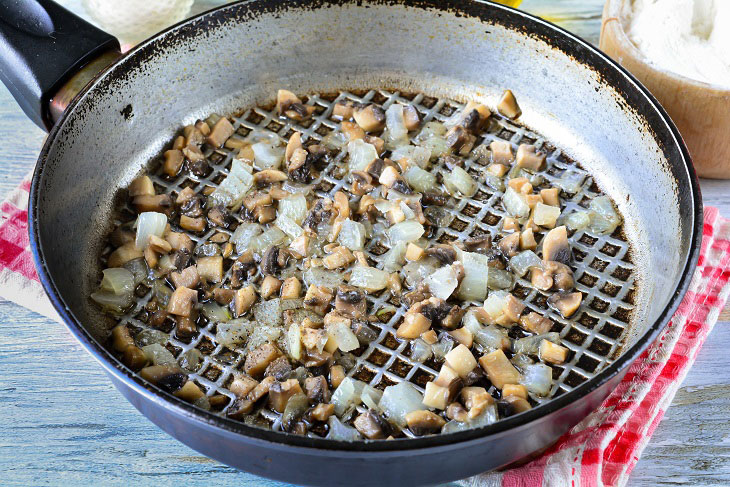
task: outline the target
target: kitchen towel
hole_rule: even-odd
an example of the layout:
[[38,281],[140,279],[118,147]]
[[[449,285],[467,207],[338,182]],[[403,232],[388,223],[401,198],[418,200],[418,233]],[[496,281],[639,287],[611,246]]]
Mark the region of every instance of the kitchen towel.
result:
[[[719,215],[717,208],[710,207],[704,209],[704,227],[701,254],[688,292],[670,323],[653,344],[633,363],[619,386],[598,408],[539,457],[517,468],[483,474],[461,481],[461,485],[469,487],[503,486],[514,487],[553,486],[623,486],[686,375],[705,339],[716,322],[730,291],[730,222]],[[44,293],[38,279],[29,249],[27,204],[30,181],[29,176],[0,206],[0,296],[56,320],[60,320]]]

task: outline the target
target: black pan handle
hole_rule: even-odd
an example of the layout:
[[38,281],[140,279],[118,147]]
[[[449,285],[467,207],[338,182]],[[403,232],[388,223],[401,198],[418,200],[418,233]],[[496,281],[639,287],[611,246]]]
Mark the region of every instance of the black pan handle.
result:
[[117,39],[87,22],[50,0],[0,0],[0,79],[8,88],[25,113],[39,126],[47,130],[54,124],[49,109],[49,102],[65,82],[83,66],[106,52],[120,50]]

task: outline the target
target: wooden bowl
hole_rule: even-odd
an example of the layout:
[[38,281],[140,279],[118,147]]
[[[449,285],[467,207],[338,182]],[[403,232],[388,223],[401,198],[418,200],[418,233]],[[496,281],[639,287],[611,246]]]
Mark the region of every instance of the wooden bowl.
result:
[[700,177],[725,179],[730,178],[730,88],[723,87],[698,81],[670,72],[649,64],[646,58],[630,40],[625,32],[629,24],[630,0],[607,0],[603,12],[600,40],[600,48],[629,71],[641,82],[645,85],[664,107],[679,129],[687,145],[697,172]]

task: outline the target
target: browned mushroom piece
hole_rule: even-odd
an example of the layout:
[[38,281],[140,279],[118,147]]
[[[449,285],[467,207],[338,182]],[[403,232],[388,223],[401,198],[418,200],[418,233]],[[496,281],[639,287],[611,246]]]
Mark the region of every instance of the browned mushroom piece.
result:
[[255,403],[269,393],[271,387],[277,380],[273,377],[269,376],[262,379],[254,388],[247,394],[246,399],[248,399]]
[[233,382],[229,385],[229,390],[237,396],[240,397],[246,397],[259,383],[258,381],[247,375],[244,375],[239,373],[235,373]]
[[360,318],[364,317],[367,311],[367,302],[364,293],[359,289],[352,286],[343,285],[338,287],[335,302],[335,309],[340,312],[345,314],[353,318]]
[[464,156],[468,154],[473,147],[476,140],[475,136],[470,133],[467,129],[459,125],[457,125],[449,129],[445,135],[447,144],[451,148],[457,153]]
[[559,193],[559,189],[554,187],[543,189],[540,190],[540,195],[542,198],[544,204],[552,206],[560,207]]
[[322,259],[325,268],[330,269],[334,269],[346,267],[356,260],[352,252],[346,246],[338,246],[333,249],[331,253],[330,253]]
[[277,273],[279,269],[278,260],[280,249],[275,246],[270,246],[264,253],[261,259],[261,265],[260,263],[261,270],[264,275],[273,275]]
[[488,118],[491,114],[489,110],[485,105],[473,101],[469,101],[459,114],[457,125],[461,126],[471,132],[475,132],[482,128]]
[[113,349],[119,352],[124,352],[128,348],[135,345],[134,340],[130,333],[128,326],[124,324],[116,325],[112,330],[111,335],[111,341]]
[[485,235],[475,236],[466,238],[463,242],[464,249],[469,252],[474,252],[478,253],[485,254],[490,250],[492,246],[492,242],[491,235],[487,234]]
[[404,121],[406,128],[409,132],[414,130],[418,128],[420,124],[420,116],[417,109],[411,105],[405,105],[403,108]]
[[491,151],[492,162],[501,165],[510,166],[514,158],[511,145],[508,141],[495,140],[490,143],[489,147]]
[[206,220],[200,217],[196,218],[192,218],[186,215],[181,215],[179,223],[180,227],[187,230],[199,233],[204,231],[206,227]]
[[406,414],[405,418],[408,426],[412,433],[418,436],[425,436],[423,435],[438,433],[445,424],[445,420],[440,416],[428,410],[417,410]]
[[226,117],[221,117],[214,125],[206,139],[207,144],[215,148],[221,147],[233,134],[235,130],[233,126]]
[[515,161],[517,167],[524,168],[534,171],[538,171],[543,167],[546,157],[545,153],[537,152],[535,145],[521,144],[518,148]]
[[457,402],[453,402],[447,406],[446,410],[446,414],[448,418],[456,421],[463,422],[468,421],[467,411],[461,404]]
[[233,296],[233,311],[235,317],[239,317],[246,313],[253,305],[256,300],[256,293],[255,288],[251,285],[247,286],[247,287],[236,290]]
[[367,135],[362,139],[366,142],[374,146],[378,155],[382,155],[385,151],[385,142],[382,138],[375,136],[371,135]]
[[535,312],[531,312],[526,315],[521,316],[519,321],[523,328],[533,333],[540,334],[544,334],[551,331],[553,323],[550,319]]
[[542,242],[542,258],[544,262],[553,261],[569,265],[572,258],[572,254],[566,227],[563,225],[550,230],[545,236]]
[[197,127],[193,125],[186,125],[183,130],[183,134],[185,138],[185,146],[200,146],[204,142],[205,134]]
[[553,288],[562,291],[567,291],[574,288],[575,283],[573,276],[573,272],[571,268],[563,263],[554,261],[548,261],[543,263],[544,270],[552,275],[553,281]]
[[192,253],[194,247],[194,243],[190,237],[183,233],[175,232],[170,232],[165,235],[165,239],[170,243],[172,250],[177,251],[184,250],[188,252],[188,254]]
[[213,224],[219,227],[224,228],[228,228],[235,222],[235,218],[232,217],[225,207],[219,205],[214,207],[209,210],[207,216],[209,221]]
[[233,402],[226,411],[226,416],[233,419],[238,420],[242,420],[249,414],[253,411],[254,406],[255,402],[249,399],[238,397]]
[[304,221],[302,226],[307,229],[316,234],[321,223],[322,224],[331,224],[335,214],[332,200],[325,198],[320,198],[312,207]]
[[369,439],[382,439],[387,437],[390,433],[390,426],[381,416],[372,410],[369,410],[361,414],[354,420],[353,424],[358,431],[364,436]]
[[334,104],[332,114],[332,118],[338,121],[348,120],[352,118],[355,106],[354,102],[347,100],[342,100]]
[[267,169],[257,172],[253,176],[253,180],[256,185],[265,185],[279,182],[286,181],[288,178],[287,174],[281,171],[273,169]]
[[184,157],[182,151],[173,149],[165,151],[164,156],[164,160],[163,169],[166,174],[171,177],[176,176],[182,167],[184,161]]
[[350,174],[351,178],[351,185],[353,194],[360,196],[365,195],[370,192],[374,189],[372,177],[367,173],[363,171],[355,171]]
[[364,139],[365,135],[365,131],[357,124],[352,122],[347,121],[343,121],[340,125],[340,129],[349,141],[361,139]]
[[503,309],[502,307],[503,314],[513,322],[519,321],[521,314],[525,307],[524,303],[523,303],[518,299],[511,294],[508,294],[505,298],[503,304]]
[[282,285],[282,281],[271,275],[266,275],[261,285],[259,290],[260,294],[263,299],[267,299],[274,295],[274,294],[278,292]]
[[370,104],[363,107],[358,107],[354,109],[353,116],[356,123],[366,132],[381,131],[385,124],[385,113],[378,105]]
[[425,249],[425,254],[432,257],[436,258],[442,265],[448,265],[453,264],[457,257],[456,251],[451,245],[445,244],[437,244]]
[[575,292],[571,293],[556,293],[549,297],[547,301],[548,305],[559,312],[564,318],[568,318],[574,314],[581,305],[583,297],[581,292]]
[[173,207],[173,203],[171,197],[167,194],[161,194],[159,195],[140,195],[133,198],[132,204],[138,213],[149,212],[157,212],[167,214],[169,215]]
[[331,395],[325,376],[319,375],[319,376],[306,378],[304,384],[305,391],[310,404],[326,403],[330,401]]
[[254,378],[261,378],[269,364],[278,357],[282,355],[281,351],[274,345],[270,343],[266,343],[251,351],[250,351],[246,357],[244,368],[244,372]]
[[318,286],[311,284],[308,289],[303,302],[306,309],[309,309],[320,315],[325,315],[333,297],[333,293],[330,289],[323,286]]
[[142,378],[156,385],[166,392],[173,393],[181,389],[188,380],[187,375],[176,366],[164,365],[152,365],[142,369],[139,373]]
[[520,232],[516,232],[505,236],[498,242],[497,247],[502,254],[507,258],[514,257],[519,252],[520,248]]
[[513,93],[509,90],[505,90],[497,106],[497,109],[499,113],[511,119],[517,118],[522,114],[521,110],[515,98]]
[[324,422],[328,420],[328,418],[334,414],[334,404],[327,404],[321,403],[316,405],[311,412],[310,416],[314,421]]
[[200,280],[196,264],[179,271],[170,273],[170,278],[175,286],[176,287],[184,287],[192,289],[196,287],[199,284]]
[[300,121],[310,116],[314,111],[316,107],[304,105],[300,99],[290,91],[282,89],[277,92],[277,101],[276,108],[278,113],[296,121]]
[[297,394],[304,394],[297,379],[289,379],[283,382],[274,382],[269,389],[268,406],[272,409],[280,413],[283,413],[290,398]]
[[129,368],[134,371],[138,371],[142,369],[148,362],[147,356],[145,354],[141,349],[136,346],[130,346],[123,352],[122,361]]
[[277,381],[282,382],[286,380],[290,377],[292,370],[291,364],[290,364],[288,359],[284,356],[280,356],[271,362],[266,368],[264,372],[264,377],[274,377]]
[[194,319],[187,317],[178,316],[176,319],[177,326],[175,330],[176,336],[180,338],[189,338],[197,335],[198,331],[197,326]]
[[403,322],[399,326],[397,330],[396,335],[400,338],[412,339],[417,338],[422,334],[429,330],[431,326],[431,321],[421,313],[408,311],[404,316]]
[[169,313],[180,316],[189,317],[194,306],[197,305],[198,297],[197,291],[181,286],[176,289],[171,296],[168,303],[167,310]]
[[143,175],[138,177],[132,181],[128,187],[128,193],[131,198],[138,196],[154,196],[155,192],[154,185],[151,179],[147,175]]

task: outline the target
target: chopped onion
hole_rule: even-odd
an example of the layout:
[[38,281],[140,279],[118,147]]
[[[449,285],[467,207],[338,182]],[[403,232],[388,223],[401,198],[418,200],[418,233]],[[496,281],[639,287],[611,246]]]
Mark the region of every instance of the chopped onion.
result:
[[168,341],[169,335],[159,330],[149,328],[145,328],[140,331],[135,337],[135,341],[138,347],[143,347],[155,343],[164,344]]
[[328,433],[326,437],[327,439],[339,441],[356,441],[361,439],[360,433],[354,428],[346,425],[340,421],[335,415],[328,417]]
[[387,287],[387,282],[389,277],[389,273],[382,270],[370,267],[358,266],[352,269],[349,281],[350,285],[362,288],[369,292],[373,292],[381,290]]
[[371,409],[376,410],[380,407],[378,405],[383,395],[383,392],[373,387],[366,383],[361,394],[361,399],[363,403]]
[[407,143],[397,147],[392,151],[390,159],[397,162],[403,159],[407,159],[414,165],[424,169],[428,167],[431,156],[431,150],[426,147],[414,146]]
[[607,196],[600,196],[593,199],[590,203],[589,207],[591,211],[590,216],[591,217],[590,230],[599,234],[609,234],[613,232],[621,222],[621,219],[615,210],[611,201]]
[[164,254],[158,261],[157,270],[156,274],[161,275],[159,276],[165,275],[173,270],[177,270],[176,266],[169,254]]
[[511,289],[514,284],[514,278],[513,274],[505,270],[499,269],[494,267],[490,267],[488,273],[487,279],[488,288],[495,290]]
[[484,183],[489,187],[498,191],[505,191],[505,186],[503,180],[497,176],[486,171],[482,173],[484,179]]
[[262,226],[256,223],[241,223],[234,232],[229,241],[236,246],[236,251],[240,254],[246,251],[250,246],[252,240],[263,232]]
[[283,318],[282,319],[281,301],[278,297],[264,301],[260,301],[254,305],[253,312],[256,322],[261,325],[281,326]]
[[282,414],[281,421],[284,425],[292,424],[296,420],[302,416],[309,406],[308,399],[306,395],[302,393],[298,393],[289,398]]
[[243,319],[238,319],[223,323],[217,323],[215,339],[216,343],[226,346],[233,347],[246,341],[256,326],[256,323]]
[[349,319],[348,322],[344,321],[338,321],[333,323],[329,323],[327,327],[327,335],[342,352],[349,352],[360,347],[359,342],[356,336],[352,331],[349,325]]
[[117,295],[112,293],[102,292],[95,292],[90,295],[90,298],[104,309],[115,314],[120,314],[133,303],[133,294],[127,294]]
[[580,189],[585,179],[585,175],[580,173],[574,172],[565,172],[559,179],[555,180],[552,184],[558,187],[567,193],[572,194],[577,193]]
[[432,295],[443,300],[447,300],[455,290],[459,284],[457,273],[453,265],[448,265],[437,270],[427,278],[425,282],[429,289]]
[[304,231],[296,222],[287,216],[282,214],[277,217],[273,224],[293,239],[294,239],[302,235]]
[[545,334],[530,336],[518,339],[513,344],[513,350],[516,354],[533,355],[537,355],[539,350],[539,346],[543,339],[548,340],[556,344],[560,344],[560,337],[558,332],[549,332]]
[[278,141],[273,143],[259,142],[252,145],[251,147],[254,153],[255,161],[256,165],[261,169],[278,169],[284,157],[284,150],[282,147],[278,147]]
[[364,248],[366,237],[366,231],[365,226],[361,223],[353,221],[347,217],[342,224],[338,238],[339,243],[353,251],[360,250]]
[[204,304],[203,305],[201,310],[204,316],[211,322],[216,323],[227,322],[232,319],[230,312],[227,307],[222,306],[215,302],[211,301]]
[[519,277],[523,277],[528,272],[530,268],[537,267],[541,267],[542,261],[532,250],[525,250],[512,257],[509,262],[509,266],[513,273]]
[[533,217],[535,225],[550,227],[554,226],[560,215],[560,209],[555,206],[546,205],[540,202],[535,205]]
[[344,282],[344,278],[342,274],[334,271],[328,270],[322,267],[311,267],[305,271],[302,276],[306,287],[309,287],[310,285],[323,286],[334,289]]
[[531,392],[540,396],[544,396],[548,394],[552,386],[552,369],[548,366],[542,363],[535,363],[522,367],[522,376],[520,380],[521,384],[526,386],[529,392]]
[[433,351],[431,346],[422,339],[418,338],[411,342],[411,352],[410,356],[412,360],[418,362],[423,363],[430,359],[433,355]]
[[478,186],[477,182],[462,168],[456,165],[451,171],[443,171],[442,174],[444,184],[449,193],[455,196],[460,194],[468,197],[472,197],[477,192]]
[[408,220],[396,224],[387,231],[390,242],[394,245],[399,242],[411,242],[418,239],[425,233],[425,229],[418,221]]
[[571,212],[571,213],[564,218],[564,223],[569,229],[577,231],[582,230],[588,227],[591,223],[590,211],[580,210]]
[[485,426],[493,423],[498,420],[498,414],[497,409],[495,403],[485,407],[484,411],[478,416],[469,420],[468,424],[469,428],[476,428]]
[[146,262],[144,258],[136,258],[138,259],[133,259],[124,264],[124,268],[130,271],[133,275],[134,287],[141,283],[147,280],[149,276],[149,269]]
[[246,342],[244,349],[244,353],[249,353],[264,344],[269,343],[276,343],[282,335],[283,331],[280,325],[263,324],[259,323],[252,331]]
[[403,177],[410,187],[416,191],[423,192],[432,191],[436,186],[436,176],[433,174],[415,165],[412,165],[407,169],[403,175]]
[[376,148],[371,144],[365,142],[361,139],[351,140],[348,144],[349,166],[349,172],[362,171],[373,161],[378,158],[378,154]]
[[166,283],[164,279],[156,279],[153,283],[153,290],[154,296],[157,301],[158,305],[166,307],[173,292],[170,288]]
[[100,291],[111,293],[117,295],[127,295],[132,293],[135,287],[134,276],[130,271],[124,268],[109,268],[102,271],[103,273],[103,277],[100,286]]
[[436,121],[430,121],[425,124],[416,138],[416,142],[421,142],[429,139],[434,136],[438,136],[440,137],[445,135],[447,131],[447,127],[443,123]]
[[196,348],[192,348],[187,351],[181,354],[178,359],[178,363],[182,369],[188,372],[193,373],[199,369],[201,364],[203,360],[203,356],[201,352]]
[[529,216],[530,208],[527,202],[525,195],[516,192],[512,187],[508,187],[503,196],[502,202],[506,211],[513,216],[519,218],[525,218]]
[[142,347],[142,350],[149,361],[156,365],[177,365],[175,358],[170,351],[169,351],[162,345],[158,343],[155,343]]
[[493,320],[497,320],[503,313],[504,301],[508,293],[505,291],[495,291],[491,292],[490,291],[488,296],[484,303],[483,307],[489,316]]
[[343,148],[347,143],[347,137],[343,131],[336,130],[329,133],[329,134],[322,138],[321,143],[323,145],[329,149],[334,150],[339,150]]
[[382,257],[382,264],[383,270],[390,273],[395,272],[401,269],[405,261],[405,255],[407,247],[407,242],[398,242],[387,252]]
[[488,349],[501,349],[505,337],[507,337],[507,329],[493,325],[485,325],[480,330],[473,334],[473,338],[476,343]]
[[409,262],[403,266],[403,272],[405,279],[407,285],[412,288],[416,286],[432,274],[438,269],[435,259],[427,258],[429,259],[423,259],[416,261]]
[[341,418],[347,410],[360,404],[361,400],[361,394],[367,383],[347,377],[345,377],[332,395],[331,402],[335,407],[335,414]]
[[405,125],[403,106],[394,102],[385,112],[387,132],[386,142],[389,142],[393,146],[408,143],[408,131]]
[[294,221],[297,225],[301,225],[306,218],[308,210],[306,197],[303,193],[298,193],[279,200],[277,214],[285,216]]
[[301,330],[299,324],[295,323],[292,323],[289,328],[287,335],[287,344],[289,349],[289,353],[291,357],[295,360],[300,360],[302,355]]
[[156,236],[161,238],[164,234],[168,221],[167,217],[165,214],[154,212],[144,212],[139,215],[136,222],[136,232],[135,247],[139,250],[144,250],[148,243],[151,236]]
[[210,195],[209,200],[212,206],[221,205],[228,207],[235,208],[239,207],[245,196],[253,185],[252,167],[247,164],[237,159],[233,159],[231,169],[228,175]]
[[487,295],[487,286],[489,267],[488,268],[489,261],[488,257],[482,254],[467,252],[461,252],[460,260],[462,261],[464,272],[464,276],[459,286],[457,296],[464,301],[483,301]]
[[286,238],[286,234],[274,225],[260,235],[251,239],[250,241],[249,248],[254,252],[259,253],[264,251],[270,247],[276,245],[283,243]]
[[401,427],[405,427],[407,423],[405,418],[408,413],[419,410],[424,409],[423,402],[423,395],[408,382],[402,382],[395,385],[386,387],[379,402],[379,407],[385,414],[390,421]]
[[454,339],[448,334],[444,333],[437,342],[432,345],[432,349],[435,359],[439,361],[443,361],[446,355],[451,351],[455,344]]

